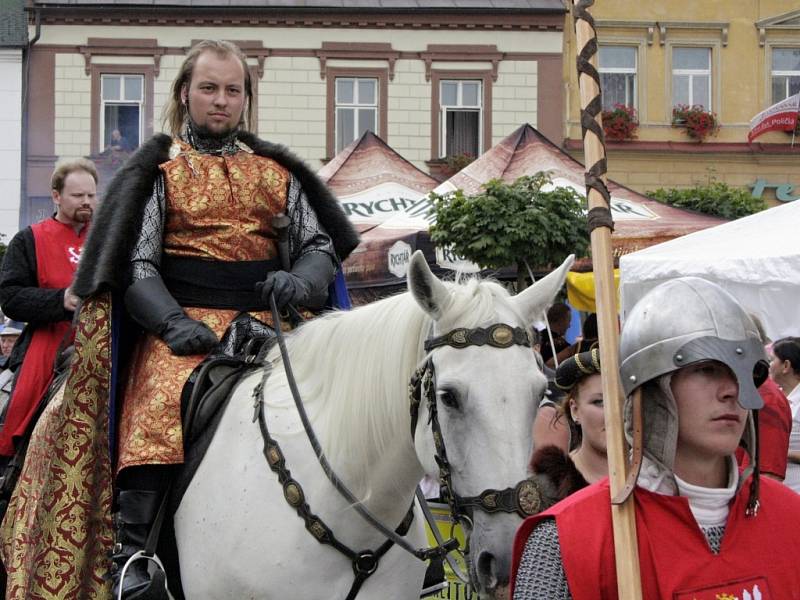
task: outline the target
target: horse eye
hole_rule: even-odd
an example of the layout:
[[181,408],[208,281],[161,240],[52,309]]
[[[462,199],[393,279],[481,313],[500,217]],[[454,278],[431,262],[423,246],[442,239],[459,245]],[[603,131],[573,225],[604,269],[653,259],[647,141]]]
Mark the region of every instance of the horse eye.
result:
[[459,404],[458,400],[457,395],[453,390],[446,389],[438,391],[437,395],[439,399],[446,407],[455,409],[459,409]]

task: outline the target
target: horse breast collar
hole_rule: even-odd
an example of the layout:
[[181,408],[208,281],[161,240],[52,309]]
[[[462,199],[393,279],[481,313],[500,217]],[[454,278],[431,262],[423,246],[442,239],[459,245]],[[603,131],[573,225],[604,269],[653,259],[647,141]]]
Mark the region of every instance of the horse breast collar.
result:
[[[439,477],[442,497],[447,501],[453,518],[472,521],[472,509],[477,508],[488,513],[500,512],[517,513],[523,518],[538,513],[541,509],[541,494],[535,482],[530,479],[523,480],[515,486],[502,490],[488,489],[473,497],[461,497],[454,491],[451,479],[451,470],[438,418],[435,379],[435,369],[431,357],[416,371],[410,382],[411,435],[414,439],[420,405],[424,396],[427,404],[436,453],[434,457],[439,467]],[[488,345],[501,349],[519,345],[527,347],[531,346],[527,330],[501,323],[485,328],[457,328],[443,335],[428,339],[424,345],[426,352],[445,346],[459,348]]]

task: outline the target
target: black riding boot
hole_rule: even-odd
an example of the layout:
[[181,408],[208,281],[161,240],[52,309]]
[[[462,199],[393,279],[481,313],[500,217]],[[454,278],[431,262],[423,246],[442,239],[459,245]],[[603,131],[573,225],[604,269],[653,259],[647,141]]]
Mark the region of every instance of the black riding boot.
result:
[[129,564],[124,574],[124,579],[120,580],[124,566],[134,554],[145,549],[147,539],[163,498],[163,492],[150,490],[121,490],[118,499],[118,512],[114,515],[115,527],[115,544],[112,557],[112,599],[117,600],[121,586],[123,600],[168,600],[165,584],[165,573],[157,566],[152,578],[147,568],[156,563],[143,557],[138,558]]

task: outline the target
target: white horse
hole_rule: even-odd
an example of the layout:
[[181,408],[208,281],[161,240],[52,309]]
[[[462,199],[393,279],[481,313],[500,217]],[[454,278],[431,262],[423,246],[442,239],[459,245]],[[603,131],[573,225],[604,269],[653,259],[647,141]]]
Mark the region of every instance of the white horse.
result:
[[[408,381],[427,357],[423,342],[458,328],[488,327],[499,322],[524,329],[551,304],[573,259],[514,298],[493,282],[443,283],[432,274],[420,252],[412,257],[408,278],[409,292],[347,312],[335,312],[305,324],[286,339],[301,397],[325,454],[338,477],[388,529],[395,530],[411,507],[416,485],[425,474],[439,476],[427,406],[422,403],[412,441]],[[351,562],[331,546],[318,543],[286,500],[281,486],[265,461],[263,436],[254,418],[253,390],[262,379],[260,371],[242,380],[233,393],[214,438],[174,518],[184,592],[190,599],[346,599],[355,578]],[[504,348],[487,345],[458,348],[443,346],[429,352],[435,366],[438,419],[451,468],[453,491],[462,497],[478,495],[487,488],[502,490],[525,480],[532,419],[546,384],[530,347],[516,343]],[[274,350],[272,372],[264,390],[266,420],[271,435],[279,443],[293,478],[301,485],[307,503],[342,543],[355,550],[376,549],[386,540],[333,487],[322,470],[299,419],[279,355]],[[484,596],[507,584],[513,535],[522,518],[516,514],[486,514],[476,510],[470,528],[470,574],[473,585]],[[357,599],[418,599],[426,565],[395,544],[381,559],[376,572],[364,582]],[[422,518],[417,515],[406,538],[413,548],[426,547]]]

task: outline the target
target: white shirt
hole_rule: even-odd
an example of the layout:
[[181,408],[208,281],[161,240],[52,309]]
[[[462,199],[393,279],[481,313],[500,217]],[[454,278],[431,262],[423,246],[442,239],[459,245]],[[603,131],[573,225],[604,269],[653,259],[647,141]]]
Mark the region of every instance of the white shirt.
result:
[[[800,383],[792,391],[787,394],[790,406],[792,417],[792,429],[790,434],[788,451],[800,451]],[[796,492],[800,493],[800,464],[788,462],[784,484],[791,488]]]
[[736,493],[739,482],[739,475],[736,461],[732,456],[728,458],[728,480],[726,488],[709,488],[691,484],[670,473],[644,455],[637,484],[650,491],[667,495],[679,495],[687,498],[691,512],[701,528],[705,529],[725,525],[729,511],[729,505],[731,500]]

